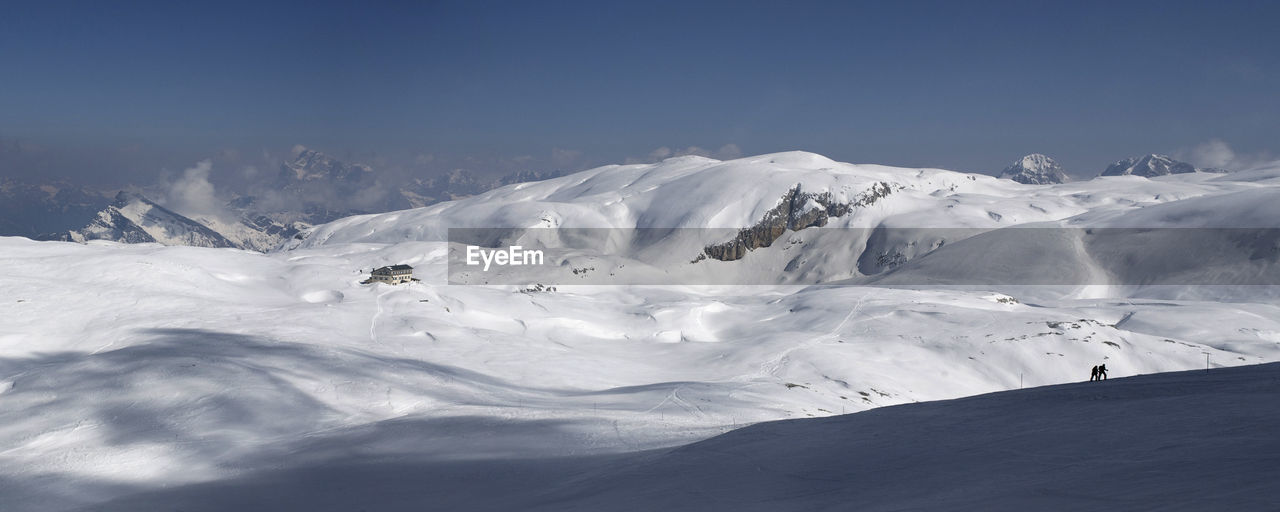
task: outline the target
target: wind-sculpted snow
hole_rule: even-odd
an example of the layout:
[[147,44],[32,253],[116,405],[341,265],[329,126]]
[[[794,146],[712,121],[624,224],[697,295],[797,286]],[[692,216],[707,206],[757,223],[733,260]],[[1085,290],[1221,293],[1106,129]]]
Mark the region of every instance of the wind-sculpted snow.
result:
[[[625,455],[682,445],[762,421],[830,416],[887,406],[1085,380],[1089,367],[1103,363],[1118,376],[1260,363],[1280,360],[1280,310],[1273,287],[1091,286],[1095,281],[1052,287],[693,286],[449,285],[449,228],[546,227],[538,236],[568,236],[576,226],[630,233],[670,232],[670,237],[613,239],[619,260],[583,253],[566,257],[571,264],[596,258],[595,270],[576,268],[584,284],[627,262],[657,253],[696,273],[795,275],[814,282],[859,278],[891,279],[962,253],[981,258],[978,241],[1047,222],[1060,237],[1005,263],[1034,271],[1054,266],[1093,276],[1120,268],[1100,260],[1141,246],[1071,234],[1097,226],[1123,228],[1266,228],[1274,217],[1276,176],[1271,170],[1225,175],[1196,173],[1150,179],[1127,176],[1039,187],[947,171],[841,164],[807,153],[785,153],[724,162],[688,156],[652,165],[612,166],[421,209],[342,219],[316,228],[294,248],[273,253],[94,241],[83,244],[0,238],[0,490],[4,511],[93,509],[111,501],[119,509],[210,508],[424,508],[423,493],[443,489],[442,508],[596,507],[595,496],[624,496],[612,460],[640,469],[655,489],[670,489],[671,466],[698,467],[714,457],[694,444],[691,459]],[[715,226],[731,236],[777,207],[779,198],[797,186],[849,205],[878,182],[902,187],[874,202],[782,236],[734,261],[689,261],[704,249]],[[377,266],[411,264],[419,281],[403,285],[361,284]],[[865,231],[857,243],[820,235],[833,229]],[[831,433],[805,430],[804,455]],[[911,422],[901,424],[903,433],[942,439]],[[481,478],[497,468],[516,468],[511,480]],[[1215,255],[1238,271],[1240,250]],[[1271,257],[1261,242],[1253,264]],[[1179,253],[1169,262],[1194,264]],[[465,487],[480,480],[498,487]]]
[[[1080,380],[1086,367],[1105,361],[1115,376],[1194,368],[1209,354],[1215,366],[1270,361],[1280,358],[1280,310],[1271,304],[1095,299],[1043,300],[977,291],[831,288],[562,287],[554,291],[520,290],[514,287],[440,286],[444,249],[439,243],[351,244],[265,255],[236,250],[105,243],[77,244],[0,239],[5,288],[0,351],[0,489],[12,510],[54,510],[160,486],[220,480],[271,468],[394,457],[402,446],[431,447],[426,457],[438,461],[615,453],[669,446],[763,420],[830,415],[887,405]],[[394,262],[412,263],[426,282],[396,287],[359,285],[366,269]],[[360,447],[324,441],[363,435]]]
[[[1104,502],[1109,510],[1266,511],[1280,505],[1272,489],[1280,471],[1272,456],[1280,447],[1270,429],[1280,418],[1273,396],[1280,391],[1280,367],[1273,365],[1174,373],[1006,392],[950,401],[904,405],[838,417],[763,423],[678,448],[632,453],[515,456],[504,453],[516,445],[572,436],[580,424],[531,420],[498,425],[478,417],[428,421],[393,421],[349,432],[326,433],[289,447],[313,457],[272,464],[275,452],[252,458],[264,466],[242,476],[127,495],[95,510],[271,510],[284,507],[317,511],[359,510],[412,511],[426,507],[453,510],[616,511],[968,510],[1003,511],[1088,509]],[[492,458],[440,456],[440,433],[451,433],[457,448],[488,450]],[[485,436],[479,445],[461,431]]]

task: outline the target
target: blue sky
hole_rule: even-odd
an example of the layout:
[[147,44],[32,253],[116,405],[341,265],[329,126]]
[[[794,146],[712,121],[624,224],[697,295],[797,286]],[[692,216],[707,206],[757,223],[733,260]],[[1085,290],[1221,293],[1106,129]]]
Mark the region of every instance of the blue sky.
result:
[[6,5],[0,26],[0,174],[28,172],[141,176],[190,165],[197,159],[227,155],[225,168],[268,160],[296,144],[424,173],[456,167],[574,167],[646,159],[695,147],[723,157],[803,148],[846,161],[994,172],[1022,154],[1040,151],[1060,160],[1073,174],[1094,175],[1113,160],[1146,152],[1188,153],[1213,140],[1227,144],[1240,159],[1272,157],[1280,141],[1280,2],[478,2],[317,2],[52,2]]

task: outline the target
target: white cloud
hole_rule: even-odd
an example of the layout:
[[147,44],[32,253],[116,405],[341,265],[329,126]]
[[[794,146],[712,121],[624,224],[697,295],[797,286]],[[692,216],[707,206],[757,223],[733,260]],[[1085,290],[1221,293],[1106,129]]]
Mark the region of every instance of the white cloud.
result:
[[367,210],[376,208],[382,204],[383,200],[390,191],[382,183],[376,182],[366,188],[357,191],[353,196],[349,197],[349,206],[354,208]]
[[664,146],[651,151],[647,157],[648,161],[653,162],[659,161],[663,159],[667,158],[673,155],[673,151],[670,149]]
[[628,157],[625,162],[629,164],[638,163],[652,163],[659,162],[667,158],[692,155],[723,160],[734,159],[742,156],[742,151],[736,144],[731,143],[723,145],[717,150],[710,150],[697,146],[689,146],[682,149],[673,150],[668,147],[658,147],[644,157]]
[[1215,138],[1191,148],[1184,148],[1174,153],[1175,158],[1187,161],[1195,166],[1203,168],[1220,168],[1235,171],[1252,169],[1262,167],[1272,167],[1280,165],[1271,154],[1264,152],[1253,154],[1241,154],[1232,149],[1229,144],[1222,140]]
[[558,166],[567,166],[578,161],[583,155],[583,151],[571,149],[553,148],[551,157],[554,164]]
[[215,188],[209,180],[209,176],[212,169],[212,160],[207,159],[199,162],[193,167],[186,169],[178,179],[170,184],[165,195],[165,206],[184,215],[200,215],[223,216],[224,211],[215,193]]
[[721,147],[717,152],[717,158],[724,160],[740,158],[743,154],[741,149],[736,144],[730,143]]
[[673,156],[686,156],[690,155],[708,157],[712,156],[712,152],[697,146],[690,146],[688,147],[674,152]]
[[1189,151],[1185,158],[1198,167],[1205,167],[1228,168],[1237,158],[1236,154],[1224,141],[1217,139],[1213,139],[1205,143],[1199,145]]

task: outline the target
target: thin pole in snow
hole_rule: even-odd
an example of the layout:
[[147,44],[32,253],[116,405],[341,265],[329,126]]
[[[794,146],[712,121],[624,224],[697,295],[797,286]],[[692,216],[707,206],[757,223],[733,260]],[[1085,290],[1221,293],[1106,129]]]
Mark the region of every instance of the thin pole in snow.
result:
[[1024,373],[1020,372],[1019,377],[1019,389],[1022,389],[1023,387],[1023,374]]

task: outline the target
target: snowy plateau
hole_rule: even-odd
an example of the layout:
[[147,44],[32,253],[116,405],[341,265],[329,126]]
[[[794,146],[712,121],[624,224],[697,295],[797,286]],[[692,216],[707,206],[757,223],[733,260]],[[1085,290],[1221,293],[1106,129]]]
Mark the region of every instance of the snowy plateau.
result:
[[[687,155],[652,164],[607,166],[414,209],[344,218],[309,228],[276,251],[0,237],[0,511],[63,510],[930,510],[1276,510],[1280,455],[1274,428],[1280,418],[1280,287],[1251,284],[1250,277],[1276,276],[1280,240],[1166,240],[1211,228],[1280,228],[1280,168],[1099,177],[1092,180],[1036,185],[944,170],[846,164],[799,151],[721,161]],[[448,238],[455,228],[555,228],[672,229],[670,238],[612,240],[608,255],[580,250],[546,257],[555,268],[592,271],[549,276],[530,266],[508,267],[524,285],[449,284],[449,255],[466,249]],[[1040,250],[1004,252],[998,268],[1025,276],[1070,269],[1077,285],[948,284],[938,269],[963,273],[989,249],[1014,238]],[[1026,227],[1158,229],[1163,238],[1043,240],[1018,234]],[[372,267],[411,264],[419,281],[400,285],[362,284]],[[666,278],[662,285],[608,285],[609,274]],[[741,230],[737,239],[698,238],[705,228]],[[1154,264],[1126,265],[1114,255],[1145,253]],[[1085,382],[1098,364],[1107,365],[1109,381]],[[703,285],[706,276],[754,285]],[[1161,285],[1170,274],[1201,285]],[[838,229],[866,236],[820,237]],[[504,240],[531,248],[538,240]]]

